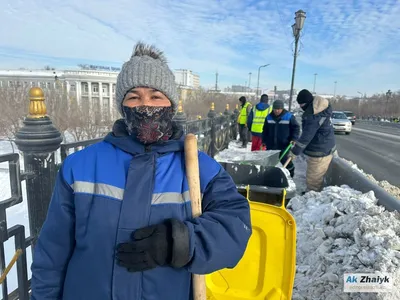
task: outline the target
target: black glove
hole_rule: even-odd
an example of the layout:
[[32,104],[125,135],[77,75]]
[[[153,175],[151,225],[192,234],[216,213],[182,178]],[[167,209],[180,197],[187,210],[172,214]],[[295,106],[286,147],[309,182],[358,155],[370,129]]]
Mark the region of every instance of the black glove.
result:
[[169,265],[172,267],[179,268],[185,266],[189,261],[189,232],[187,226],[181,221],[174,219],[169,219],[162,223],[142,228],[137,230],[132,233],[131,237],[133,241],[117,245],[117,262],[120,266],[125,267],[131,272],[135,272],[149,270],[159,266]]

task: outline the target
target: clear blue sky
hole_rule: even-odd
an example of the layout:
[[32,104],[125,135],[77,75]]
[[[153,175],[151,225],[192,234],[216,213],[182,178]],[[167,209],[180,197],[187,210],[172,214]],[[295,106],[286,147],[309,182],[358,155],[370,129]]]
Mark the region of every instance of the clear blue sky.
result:
[[118,67],[131,56],[133,45],[139,40],[154,44],[163,50],[170,62],[171,68],[183,68],[192,70],[201,76],[201,85],[208,87],[214,86],[216,69],[219,73],[220,88],[236,84],[244,84],[252,71],[251,86],[256,87],[258,66],[269,63],[269,67],[262,69],[260,85],[265,88],[289,89],[290,84],[294,45],[291,30],[295,11],[302,9],[308,14],[302,35],[296,75],[295,88],[313,88],[314,73],[318,73],[316,91],[320,93],[333,93],[334,81],[338,81],[337,94],[357,95],[357,91],[372,93],[399,89],[400,59],[400,2],[396,0],[276,0],[261,1],[241,0],[116,0],[112,1],[98,0],[53,0],[49,1],[29,0],[3,0],[0,16],[0,68],[40,68],[47,65],[63,68],[75,67],[80,63],[91,63]]

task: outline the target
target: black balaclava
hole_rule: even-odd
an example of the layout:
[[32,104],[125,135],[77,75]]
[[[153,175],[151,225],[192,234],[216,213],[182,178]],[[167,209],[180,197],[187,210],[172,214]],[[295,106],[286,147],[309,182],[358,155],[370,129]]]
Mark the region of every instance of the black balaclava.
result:
[[308,107],[313,101],[314,99],[313,95],[308,91],[309,90],[304,89],[300,91],[297,96],[297,101],[303,110],[304,112]]
[[260,99],[260,102],[268,104],[269,100],[269,99],[267,94],[263,94]]
[[240,101],[242,106],[246,103],[247,99],[246,101],[246,97],[242,96],[239,98],[239,102]]
[[169,140],[173,133],[173,117],[175,112],[172,106],[168,107],[160,106],[138,106],[131,108],[126,106],[122,106],[123,115],[129,134],[140,142],[146,145]]

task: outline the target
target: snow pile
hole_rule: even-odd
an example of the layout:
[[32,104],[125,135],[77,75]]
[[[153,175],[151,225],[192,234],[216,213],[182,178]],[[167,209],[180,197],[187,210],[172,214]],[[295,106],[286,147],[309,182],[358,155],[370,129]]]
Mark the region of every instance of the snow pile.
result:
[[[373,192],[363,194],[346,186],[340,187],[327,187],[320,193],[312,192],[293,198],[288,205],[288,210],[295,217],[297,228],[297,269],[293,294],[293,300],[318,299],[332,300],[337,299],[374,299],[385,300],[400,299],[400,212],[387,212],[383,207],[379,206]],[[343,273],[372,273],[375,272],[390,272],[394,278],[393,290],[388,293],[343,293]]]
[[351,165],[353,169],[361,173],[374,183],[378,185],[392,195],[400,199],[400,188],[396,186],[391,185],[388,181],[384,180],[385,181],[379,181],[374,178],[373,175],[369,174],[366,173],[355,164],[353,162],[346,160],[345,161]]
[[223,162],[235,161],[240,160],[242,156],[246,154],[251,152],[251,145],[249,142],[246,148],[241,148],[242,143],[239,141],[231,141],[228,146],[228,148],[216,154],[214,158],[215,160]]

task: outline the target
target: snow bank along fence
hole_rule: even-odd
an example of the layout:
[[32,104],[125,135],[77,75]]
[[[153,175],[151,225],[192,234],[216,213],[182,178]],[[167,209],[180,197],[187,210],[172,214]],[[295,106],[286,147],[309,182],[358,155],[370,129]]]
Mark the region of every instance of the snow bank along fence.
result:
[[[28,272],[26,248],[34,245],[46,216],[60,163],[70,154],[85,147],[101,140],[102,138],[63,144],[61,133],[54,127],[50,118],[46,113],[46,107],[43,92],[40,88],[32,88],[29,93],[29,114],[24,121],[24,125],[16,135],[15,143],[23,155],[25,171],[21,173],[19,154],[15,153],[0,156],[0,163],[8,163],[8,168],[11,190],[11,197],[7,199],[0,199],[0,263],[3,274],[9,262],[5,262],[5,242],[14,236],[15,244],[15,252],[23,250],[16,263],[18,288],[9,293],[6,278],[2,284],[2,300],[16,299],[29,300],[30,282],[28,278]],[[220,151],[228,147],[230,140],[237,137],[237,127],[236,122],[239,111],[235,109],[232,113],[227,105],[223,113],[217,114],[214,109],[214,103],[211,104],[207,118],[188,121],[180,101],[175,121],[183,127],[184,133],[194,133],[198,138],[199,148],[213,157]],[[30,237],[25,237],[25,229],[23,225],[17,225],[7,228],[7,220],[6,209],[23,202],[21,186],[21,181],[25,181],[30,232]]]
[[370,191],[374,191],[375,195],[378,200],[378,204],[385,207],[388,211],[400,211],[400,202],[398,199],[387,192],[382,188],[370,180],[360,172],[352,168],[346,161],[339,157],[334,157],[331,164],[326,177],[326,185],[330,186],[331,185],[336,186],[347,185],[356,190],[366,193]]

